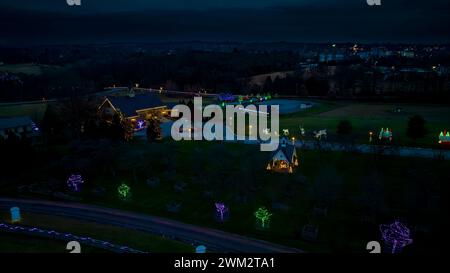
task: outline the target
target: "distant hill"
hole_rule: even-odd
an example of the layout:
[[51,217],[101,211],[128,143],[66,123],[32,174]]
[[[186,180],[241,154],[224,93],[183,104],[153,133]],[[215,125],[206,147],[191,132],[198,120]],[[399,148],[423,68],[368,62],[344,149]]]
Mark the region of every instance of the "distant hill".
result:
[[281,72],[275,72],[264,74],[255,75],[251,77],[247,78],[248,81],[250,85],[256,85],[263,86],[267,78],[270,77],[273,82],[277,77],[281,79],[285,78],[289,75],[294,73],[294,71],[283,71]]

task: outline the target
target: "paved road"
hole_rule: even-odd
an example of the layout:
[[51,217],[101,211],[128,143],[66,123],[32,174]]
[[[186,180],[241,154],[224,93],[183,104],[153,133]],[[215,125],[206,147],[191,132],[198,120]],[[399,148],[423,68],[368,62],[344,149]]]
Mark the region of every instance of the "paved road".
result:
[[0,210],[9,210],[10,207],[16,206],[20,207],[23,212],[30,212],[72,218],[104,224],[127,228],[164,236],[168,238],[189,243],[196,245],[203,244],[209,247],[209,249],[221,252],[273,253],[293,253],[304,252],[298,249],[292,248],[238,235],[217,230],[191,225],[168,219],[141,214],[114,209],[90,205],[37,200],[20,199],[0,198]]

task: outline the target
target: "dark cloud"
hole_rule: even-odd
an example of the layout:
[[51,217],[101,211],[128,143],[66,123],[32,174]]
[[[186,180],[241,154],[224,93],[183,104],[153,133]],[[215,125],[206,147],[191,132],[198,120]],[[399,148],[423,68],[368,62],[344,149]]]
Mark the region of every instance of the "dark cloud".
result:
[[[175,5],[171,8],[162,5],[163,1],[135,1],[127,0],[128,6],[121,0],[107,10],[103,9],[99,10],[100,4],[114,1],[97,0],[96,5],[88,9],[87,0],[83,0],[83,9],[65,7],[65,0],[52,0],[62,2],[61,6],[51,6],[49,1],[44,1],[40,5],[26,6],[9,5],[0,11],[0,40],[2,44],[106,42],[152,42],[169,40],[176,41],[186,40],[243,41],[292,41],[307,42],[311,41],[406,42],[449,42],[450,19],[448,17],[450,5],[447,1],[435,0],[431,1],[401,0],[382,1],[382,7],[370,7],[362,0],[334,1],[330,0],[316,1],[249,1],[238,6],[239,1],[231,0],[229,6],[224,5],[225,1],[215,1],[217,5],[200,6],[201,1],[183,1],[192,3],[192,8],[186,8],[180,4],[182,0],[171,0]],[[251,7],[250,3],[260,3]]]

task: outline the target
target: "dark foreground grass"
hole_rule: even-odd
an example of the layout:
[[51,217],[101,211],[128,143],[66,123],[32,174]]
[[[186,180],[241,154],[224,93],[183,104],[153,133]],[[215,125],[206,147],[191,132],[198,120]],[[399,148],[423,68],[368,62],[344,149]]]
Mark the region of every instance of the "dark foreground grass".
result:
[[[210,227],[312,251],[327,252],[331,251],[364,252],[367,241],[380,239],[379,224],[399,219],[406,222],[411,228],[420,227],[424,243],[436,241],[443,217],[448,211],[443,207],[444,194],[448,189],[450,163],[445,161],[332,152],[310,151],[299,151],[300,165],[296,172],[291,175],[269,173],[264,169],[271,153],[259,151],[259,146],[234,143],[206,142],[182,142],[164,141],[160,143],[147,143],[138,141],[126,144],[106,145],[99,143],[86,143],[65,149],[63,155],[56,153],[53,160],[39,162],[33,169],[15,176],[18,181],[3,189],[4,195],[14,195],[15,185],[32,181],[54,181],[62,191],[66,190],[65,180],[73,172],[80,172],[86,181],[80,197],[84,202],[165,217],[196,225]],[[263,205],[273,213],[269,230],[256,229],[254,212]],[[214,203],[218,201],[226,202],[230,209],[230,218],[224,223],[218,223],[214,216]],[[312,243],[301,238],[301,230],[305,224],[313,224],[319,228],[319,238]],[[117,188],[122,182],[130,186],[132,195],[129,201],[123,201],[118,197]],[[313,209],[318,203],[328,203],[328,216],[317,216]],[[168,212],[167,205],[174,202],[182,204],[179,213]],[[415,245],[420,252],[433,251],[433,247],[416,241]],[[160,179],[160,186],[150,187],[145,180],[152,177]],[[128,239],[123,241],[111,241],[140,248],[130,243],[126,234],[114,237]],[[104,233],[86,225],[83,231],[95,233],[91,236]],[[92,189],[102,186],[105,190],[104,195],[94,194]],[[151,251],[165,251],[163,246],[147,248]],[[176,184],[184,184],[184,190],[178,191],[174,188]],[[193,249],[181,247],[180,251],[191,252]],[[70,232],[77,225],[66,227]],[[108,240],[109,236],[98,238]],[[143,235],[137,235],[136,241]],[[83,168],[78,167],[83,162]]]
[[[116,177],[98,176],[90,180],[90,184],[107,188],[107,195],[101,199],[88,195],[84,196],[87,202],[176,219],[185,222],[224,230],[313,251],[329,251],[342,249],[359,252],[364,251],[368,240],[379,238],[378,224],[395,219],[406,219],[410,224],[435,225],[443,211],[436,201],[441,199],[445,181],[449,179],[448,171],[449,162],[409,158],[386,157],[332,152],[300,151],[300,166],[295,174],[289,175],[267,173],[264,168],[270,153],[259,152],[259,147],[239,144],[185,142],[181,143],[150,144],[144,143],[127,144],[118,151]],[[264,205],[273,212],[270,228],[263,231],[255,228],[254,210]],[[230,219],[224,223],[216,223],[214,215],[214,203],[218,201],[224,201],[230,208]],[[313,243],[304,241],[299,234],[304,224],[313,224],[319,227],[319,239]],[[125,183],[131,186],[132,198],[128,201],[121,201],[117,195],[117,185]],[[313,206],[322,201],[329,203],[328,215],[323,217],[313,214]],[[179,213],[168,213],[166,205],[174,201],[183,204]],[[154,189],[145,183],[148,177],[158,177],[162,184]],[[174,184],[186,183],[185,191],[177,192],[174,188]],[[282,204],[283,209],[275,209],[275,204]],[[369,222],[361,221],[371,215]],[[429,205],[422,206],[423,201]]]
[[[0,233],[0,253],[69,253],[70,251],[66,249],[67,242],[38,237],[23,235],[4,233]],[[88,246],[81,245],[82,253],[107,253],[107,251],[100,249],[95,248]]]

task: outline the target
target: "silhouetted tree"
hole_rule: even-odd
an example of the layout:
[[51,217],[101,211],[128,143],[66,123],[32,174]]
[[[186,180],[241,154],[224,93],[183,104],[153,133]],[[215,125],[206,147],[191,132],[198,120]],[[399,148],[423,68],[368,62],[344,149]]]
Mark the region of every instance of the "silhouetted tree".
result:
[[157,118],[152,118],[147,121],[147,139],[149,142],[153,142],[157,140],[161,139],[161,129],[160,120]]
[[415,115],[409,119],[407,131],[406,133],[408,137],[412,138],[414,140],[424,137],[426,133],[425,122],[425,120],[419,115]]
[[267,76],[264,83],[263,87],[263,91],[266,92],[271,92],[273,88],[273,81],[271,77],[272,76]]
[[341,121],[340,121],[337,127],[337,133],[343,135],[347,135],[351,133],[353,128],[352,127],[351,122],[347,120],[343,120]]
[[317,96],[324,96],[328,94],[329,88],[328,80],[312,77],[307,80],[306,79],[305,85],[307,90],[310,95]]

